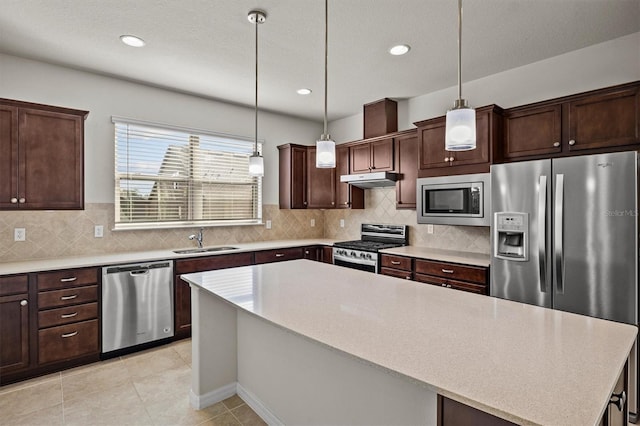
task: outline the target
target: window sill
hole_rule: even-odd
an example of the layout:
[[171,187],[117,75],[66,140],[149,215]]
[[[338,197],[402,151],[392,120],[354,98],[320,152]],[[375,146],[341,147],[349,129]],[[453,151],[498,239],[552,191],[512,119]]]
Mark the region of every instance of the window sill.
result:
[[244,220],[240,221],[205,221],[183,222],[148,223],[122,223],[116,224],[112,231],[122,231],[145,230],[171,229],[188,228],[211,227],[251,226],[263,226],[265,223],[260,220]]

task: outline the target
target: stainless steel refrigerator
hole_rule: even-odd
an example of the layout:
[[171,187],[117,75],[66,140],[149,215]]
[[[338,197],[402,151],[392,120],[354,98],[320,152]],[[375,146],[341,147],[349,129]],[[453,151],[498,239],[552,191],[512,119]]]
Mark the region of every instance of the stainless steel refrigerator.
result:
[[[492,246],[490,294],[497,297],[600,318],[638,325],[638,153],[628,152],[562,158],[495,165],[491,167],[492,219],[491,242]],[[632,413],[637,413],[637,356],[635,348],[630,364],[629,408]]]

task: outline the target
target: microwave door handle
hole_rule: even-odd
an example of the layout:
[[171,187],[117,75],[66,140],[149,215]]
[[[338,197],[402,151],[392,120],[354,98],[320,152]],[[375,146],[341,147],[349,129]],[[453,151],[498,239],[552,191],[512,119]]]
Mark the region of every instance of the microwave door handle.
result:
[[547,215],[546,208],[547,186],[547,176],[541,175],[539,179],[538,204],[538,248],[540,284],[540,290],[543,294],[547,292],[546,271],[547,268],[546,263],[546,237]]
[[563,240],[563,222],[564,216],[563,212],[564,196],[564,175],[559,173],[556,177],[555,200],[554,233],[555,242],[554,247],[555,276],[556,280],[556,291],[560,294],[564,294],[564,263]]

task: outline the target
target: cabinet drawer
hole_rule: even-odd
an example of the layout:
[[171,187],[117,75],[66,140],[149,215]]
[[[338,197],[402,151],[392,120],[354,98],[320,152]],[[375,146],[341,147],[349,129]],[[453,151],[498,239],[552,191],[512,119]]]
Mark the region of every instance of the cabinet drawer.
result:
[[76,322],[98,318],[98,306],[97,302],[91,303],[42,311],[38,312],[38,317],[39,329]]
[[245,252],[241,253],[220,255],[213,255],[208,257],[179,260],[176,261],[176,274],[181,274],[234,267],[251,265],[253,262],[253,252]]
[[97,301],[97,297],[98,293],[97,289],[97,285],[73,288],[38,293],[38,305],[39,309],[68,306]]
[[96,284],[98,281],[98,272],[97,268],[87,268],[83,269],[73,269],[37,274],[38,291],[66,288],[74,286],[85,286],[88,284]]
[[303,257],[303,250],[302,246],[297,248],[288,248],[276,250],[259,251],[255,253],[255,263],[258,264],[281,261],[300,259],[304,258]]
[[390,268],[408,271],[412,271],[412,259],[410,258],[404,257],[385,254],[381,254],[381,266],[385,268]]
[[0,296],[4,296],[14,294],[21,294],[28,293],[28,275],[17,275],[15,276],[6,276],[0,277]]
[[423,283],[435,285],[443,287],[456,289],[474,293],[486,295],[488,294],[486,285],[477,284],[439,277],[415,273],[414,277],[415,281]]
[[45,329],[38,332],[39,348],[39,363],[41,364],[69,359],[84,355],[95,353],[99,352],[99,342],[98,338],[99,334],[98,319],[81,322]]
[[392,268],[382,267],[380,271],[381,274],[409,280],[413,280],[413,273],[409,271],[394,269]]
[[416,259],[415,264],[415,272],[418,273],[427,274],[441,277],[457,279],[483,284],[487,284],[487,268],[455,264],[443,262],[438,262],[420,259]]

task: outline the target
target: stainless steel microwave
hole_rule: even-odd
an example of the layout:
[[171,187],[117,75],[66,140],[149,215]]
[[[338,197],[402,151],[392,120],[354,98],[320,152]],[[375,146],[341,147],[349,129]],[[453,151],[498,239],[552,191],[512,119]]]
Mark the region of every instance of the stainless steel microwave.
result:
[[440,224],[478,226],[490,226],[490,203],[491,199],[490,188],[490,173],[480,174],[434,177],[417,179],[417,222],[423,224]]

